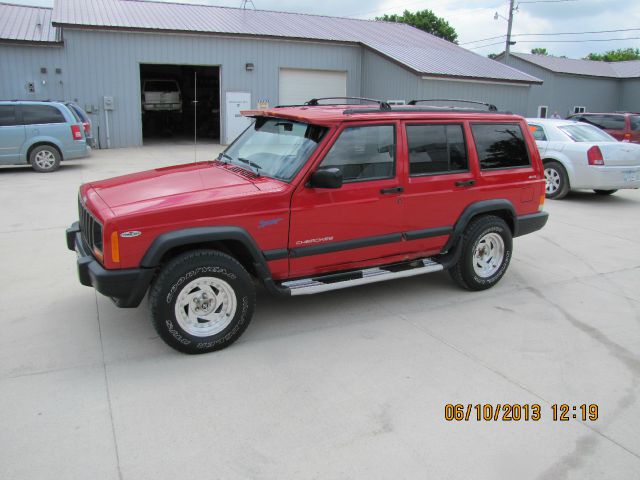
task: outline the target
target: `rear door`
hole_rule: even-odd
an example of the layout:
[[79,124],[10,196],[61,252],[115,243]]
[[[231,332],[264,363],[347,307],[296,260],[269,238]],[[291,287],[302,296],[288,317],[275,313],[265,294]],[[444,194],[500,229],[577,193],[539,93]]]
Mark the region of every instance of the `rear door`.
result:
[[450,236],[453,226],[466,207],[474,201],[477,196],[477,165],[469,160],[468,140],[471,136],[468,127],[463,122],[419,121],[405,123],[404,128],[406,139],[409,172],[404,199],[404,227],[407,239],[414,253],[427,256],[440,252]]
[[62,145],[64,150],[73,146],[73,140],[71,128],[64,115],[59,109],[52,105],[42,104],[25,104],[20,107],[26,135],[27,139],[33,142],[39,139],[51,141],[53,139],[57,140],[57,143]]
[[290,277],[300,277],[323,272],[355,268],[358,263],[390,256],[402,252],[402,163],[398,161],[397,135],[399,126],[398,122],[344,124],[336,133],[313,170],[328,168],[338,168],[343,172],[344,184],[340,189],[317,189],[301,184],[293,195],[292,202],[289,244],[290,258]]
[[26,162],[19,156],[25,141],[25,128],[18,119],[18,112],[15,105],[0,105],[0,164],[9,165]]

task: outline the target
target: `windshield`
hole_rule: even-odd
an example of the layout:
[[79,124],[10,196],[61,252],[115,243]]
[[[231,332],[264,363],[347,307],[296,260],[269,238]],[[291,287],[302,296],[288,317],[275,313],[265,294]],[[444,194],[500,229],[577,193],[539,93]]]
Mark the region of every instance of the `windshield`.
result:
[[575,124],[577,125],[568,125],[557,127],[576,142],[614,142],[618,140],[598,128],[585,124],[581,125]]
[[258,118],[250,127],[245,130],[227,150],[219,156],[221,161],[228,161],[253,171],[258,174],[274,178],[288,182],[292,179],[309,158],[326,133],[327,128],[294,121],[275,118]]

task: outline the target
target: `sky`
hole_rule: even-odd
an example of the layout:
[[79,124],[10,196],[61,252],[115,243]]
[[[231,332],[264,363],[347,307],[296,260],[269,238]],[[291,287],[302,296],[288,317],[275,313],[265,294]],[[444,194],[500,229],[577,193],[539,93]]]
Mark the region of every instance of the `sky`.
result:
[[[536,47],[546,48],[551,55],[581,58],[592,52],[601,52],[621,48],[640,48],[640,0],[516,0],[517,9],[514,15],[513,40],[517,42],[512,51],[527,52]],[[252,0],[256,8],[261,9],[369,19],[385,14],[401,13],[405,9],[412,11],[429,8],[437,15],[447,20],[457,31],[459,44],[480,54],[498,53],[504,50],[509,4],[508,0],[366,0],[325,0],[321,2],[294,0]],[[178,3],[191,3],[238,7],[242,4],[242,0],[157,0]],[[0,0],[27,5],[53,6],[53,0]],[[615,32],[579,34],[574,32],[600,32],[604,30],[619,30]],[[481,42],[477,40],[500,36]],[[582,40],[579,44],[568,40]],[[585,42],[584,40],[607,40]],[[498,19],[494,18],[497,11]]]

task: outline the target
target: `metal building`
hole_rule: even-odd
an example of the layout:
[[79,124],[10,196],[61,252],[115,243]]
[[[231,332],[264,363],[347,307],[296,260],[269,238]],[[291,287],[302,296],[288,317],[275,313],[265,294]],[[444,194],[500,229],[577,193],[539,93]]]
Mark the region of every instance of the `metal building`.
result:
[[[489,101],[502,109],[526,114],[531,86],[542,83],[540,79],[479,55],[404,24],[234,8],[126,0],[55,0],[53,9],[14,6],[0,3],[0,98],[56,99],[75,100],[91,114],[102,147],[140,146],[151,137],[190,132],[192,138],[195,124],[199,138],[219,139],[223,144],[231,141],[247,125],[239,110],[303,102],[315,96],[361,96],[401,101],[417,98],[456,98]],[[182,102],[180,113],[152,115],[142,107],[143,85],[152,80],[170,80],[178,83]]]
[[[584,111],[599,112],[631,111],[640,112],[640,60],[619,62],[606,62],[564,58],[552,56],[518,53],[511,53],[507,64],[544,80],[544,84],[532,86],[526,111],[529,117],[549,117],[555,112],[564,117],[570,114]],[[504,54],[496,59],[504,62]]]

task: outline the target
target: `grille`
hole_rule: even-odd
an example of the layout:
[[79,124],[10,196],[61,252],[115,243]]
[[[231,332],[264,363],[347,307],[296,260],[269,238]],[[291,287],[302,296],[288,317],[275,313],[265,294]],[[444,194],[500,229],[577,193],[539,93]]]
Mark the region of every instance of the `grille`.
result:
[[93,216],[83,204],[79,198],[78,200],[79,216],[79,222],[81,234],[85,242],[92,250],[96,249],[101,253],[103,250],[102,226]]

